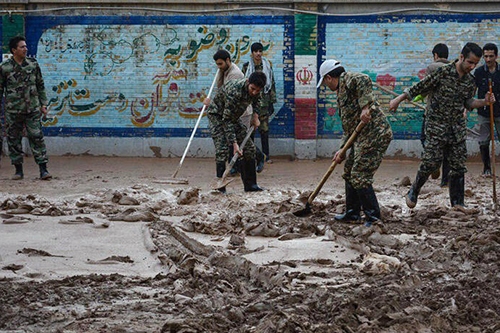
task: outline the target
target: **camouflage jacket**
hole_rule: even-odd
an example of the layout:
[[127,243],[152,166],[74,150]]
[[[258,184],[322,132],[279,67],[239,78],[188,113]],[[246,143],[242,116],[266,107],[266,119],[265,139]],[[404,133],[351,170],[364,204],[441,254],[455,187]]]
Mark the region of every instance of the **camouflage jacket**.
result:
[[340,117],[342,122],[343,134],[341,145],[342,148],[359,123],[362,110],[367,104],[370,108],[371,120],[367,123],[358,137],[356,142],[364,141],[373,143],[382,137],[392,135],[392,131],[384,113],[380,110],[379,103],[375,98],[373,93],[371,80],[368,75],[360,73],[344,72],[339,78],[339,87],[337,93],[337,99]]
[[435,127],[439,127],[441,132],[446,132],[461,133],[465,136],[466,124],[463,116],[464,108],[471,109],[471,105],[475,92],[476,87],[474,77],[469,73],[460,78],[456,68],[457,59],[454,62],[441,67],[410,88],[404,90],[410,100],[420,94],[428,94],[432,92],[427,104],[427,124]]
[[[268,113],[269,108],[273,106],[277,101],[276,95],[276,91],[274,75],[272,75],[271,78],[271,88],[267,94],[263,92],[262,94],[261,105],[260,105],[262,112],[260,113]],[[247,62],[243,64],[242,70],[243,74],[246,74],[249,64],[248,62]],[[261,64],[259,65],[255,65],[255,71],[260,72],[264,71],[263,70],[263,65]],[[271,66],[271,73],[272,71],[272,64]]]
[[249,105],[252,105],[253,109],[253,113],[259,114],[260,110],[260,99],[262,94],[252,97],[248,92],[248,84],[247,79],[240,79],[236,80],[232,80],[224,84],[219,90],[208,108],[207,113],[218,117],[221,122],[228,142],[236,142],[235,125],[239,123],[239,120]]
[[47,97],[40,67],[34,58],[26,58],[20,66],[12,57],[0,64],[0,97],[5,96],[5,111],[15,113],[28,113],[39,109],[43,105],[47,105]]

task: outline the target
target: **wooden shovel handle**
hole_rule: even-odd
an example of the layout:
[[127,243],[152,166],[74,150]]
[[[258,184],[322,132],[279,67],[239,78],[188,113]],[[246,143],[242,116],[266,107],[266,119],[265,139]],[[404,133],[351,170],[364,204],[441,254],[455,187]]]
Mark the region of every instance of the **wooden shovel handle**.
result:
[[[495,125],[494,118],[494,107],[493,103],[489,103],[490,111],[490,126],[491,148],[491,164],[493,192],[493,200],[494,204],[497,204],[496,186],[495,155],[495,142],[494,123]],[[491,77],[488,81],[489,81],[489,93],[493,95],[492,82]]]
[[[327,171],[324,175],[312,194],[308,197],[308,202],[310,205],[317,195],[334,170],[337,164],[335,159]],[[355,129],[339,153],[342,155],[345,155],[347,150],[352,146],[358,135],[364,127],[366,123],[360,122]]]

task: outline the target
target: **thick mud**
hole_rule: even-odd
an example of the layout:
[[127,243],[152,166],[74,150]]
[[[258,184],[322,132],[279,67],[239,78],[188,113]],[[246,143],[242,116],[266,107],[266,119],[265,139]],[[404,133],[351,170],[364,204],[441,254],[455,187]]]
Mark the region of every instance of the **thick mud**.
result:
[[[491,179],[469,172],[466,181],[466,212],[450,209],[447,188],[439,188],[439,181],[429,180],[422,191],[417,206],[412,210],[405,207],[403,196],[409,188],[406,176],[413,177],[417,164],[398,164],[396,160],[382,167],[375,186],[384,221],[367,228],[360,224],[333,222],[333,216],[344,209],[344,190],[338,173],[332,176],[335,180],[323,189],[312,205],[312,215],[297,218],[293,213],[303,208],[321,173],[327,169],[328,162],[320,164],[305,163],[294,170],[297,162],[277,161],[258,176],[266,191],[259,193],[244,193],[237,179],[230,187],[227,195],[210,190],[211,169],[203,175],[198,174],[196,184],[164,186],[157,176],[138,176],[132,181],[129,175],[99,169],[99,178],[92,172],[60,173],[51,183],[29,180],[24,185],[37,185],[39,190],[16,189],[7,178],[6,170],[2,168],[3,182],[10,184],[0,192],[0,211],[3,223],[19,228],[39,217],[60,221],[62,226],[73,223],[88,224],[97,229],[127,223],[147,223],[143,233],[137,236],[162,268],[162,272],[152,277],[97,273],[52,279],[29,273],[19,263],[0,261],[1,270],[13,272],[0,280],[0,332],[326,332],[500,332],[500,212],[492,202]],[[35,256],[41,260],[56,254],[19,243],[17,257]],[[129,265],[130,256],[102,257],[101,265]],[[287,172],[280,172],[289,165],[302,181],[297,183]],[[74,182],[75,186],[65,191],[60,189]],[[315,176],[308,176],[311,167],[317,170]],[[315,246],[322,246],[318,256]]]

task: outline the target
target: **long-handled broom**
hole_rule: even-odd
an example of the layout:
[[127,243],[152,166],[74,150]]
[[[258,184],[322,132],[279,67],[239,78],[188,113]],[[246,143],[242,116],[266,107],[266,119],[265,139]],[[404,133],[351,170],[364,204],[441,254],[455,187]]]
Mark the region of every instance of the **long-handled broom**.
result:
[[[178,166],[170,179],[156,181],[156,183],[179,184],[188,184],[188,180],[185,178],[176,178],[179,171],[182,166],[187,153],[189,149],[197,129],[205,111],[207,105],[203,105],[202,110],[201,110],[188,142]],[[218,72],[219,74],[219,68],[216,73],[208,94],[207,97],[208,99],[211,95],[214,87],[217,80]]]

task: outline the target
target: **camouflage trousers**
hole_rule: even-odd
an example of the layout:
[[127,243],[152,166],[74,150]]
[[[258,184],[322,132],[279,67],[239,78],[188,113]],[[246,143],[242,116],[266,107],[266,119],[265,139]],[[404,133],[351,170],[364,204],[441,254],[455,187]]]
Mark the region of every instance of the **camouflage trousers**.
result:
[[392,132],[390,129],[381,136],[373,139],[371,136],[363,137],[363,131],[361,131],[360,135],[351,148],[345,162],[344,171],[342,177],[356,189],[361,189],[366,188],[373,184],[373,178],[381,163],[384,155],[392,139]]
[[259,118],[260,124],[258,129],[260,134],[269,132],[269,114],[264,114],[266,115],[260,115]]
[[466,135],[465,131],[459,135],[448,134],[442,132],[433,134],[431,129],[427,128],[426,135],[426,142],[419,170],[424,177],[428,177],[432,172],[440,168],[443,158],[443,153],[447,151],[447,157],[450,169],[449,177],[460,176],[466,173],[467,169],[465,165],[467,158],[466,139]]
[[[215,147],[215,152],[216,162],[220,162],[225,163],[229,157],[229,150],[230,144],[227,139],[224,131],[222,118],[213,114],[208,114],[209,126],[210,131]],[[252,161],[255,159],[256,149],[251,137],[244,147],[240,147],[243,151],[243,157],[245,160]],[[235,127],[236,136],[238,144],[241,145],[247,133],[247,128],[242,123],[240,119]]]
[[26,129],[26,133],[32,153],[37,164],[47,163],[48,161],[41,123],[41,115],[39,110],[28,113],[5,112],[5,116],[7,139],[9,154],[12,164],[19,164],[23,163],[23,155],[22,142],[23,130]]

